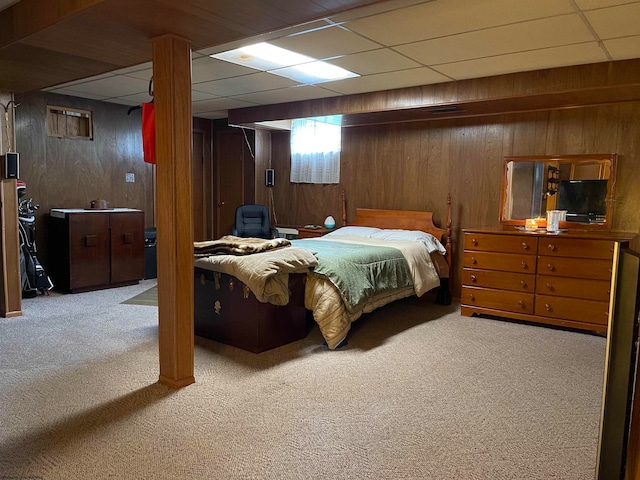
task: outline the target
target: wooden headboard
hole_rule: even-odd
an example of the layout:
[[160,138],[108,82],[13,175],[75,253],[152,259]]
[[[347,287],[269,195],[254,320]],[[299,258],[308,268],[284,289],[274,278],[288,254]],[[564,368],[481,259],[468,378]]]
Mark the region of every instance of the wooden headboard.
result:
[[342,193],[343,225],[367,226],[390,229],[420,230],[431,234],[440,240],[447,250],[446,260],[450,267],[452,259],[451,220],[451,195],[449,194],[447,198],[447,211],[446,228],[439,228],[433,222],[433,212],[420,211],[356,208],[356,219],[352,222],[346,222],[346,202],[344,193]]

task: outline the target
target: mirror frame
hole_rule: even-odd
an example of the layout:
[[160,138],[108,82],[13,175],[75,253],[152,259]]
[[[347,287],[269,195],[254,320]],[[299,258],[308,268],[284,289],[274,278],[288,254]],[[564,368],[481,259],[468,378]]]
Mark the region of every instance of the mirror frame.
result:
[[[518,226],[525,226],[526,219],[506,219],[505,204],[508,192],[507,173],[507,165],[511,162],[548,162],[552,161],[567,164],[577,164],[587,161],[610,161],[610,170],[607,185],[605,224],[595,224],[564,221],[559,224],[560,229],[588,229],[611,230],[613,225],[614,196],[616,179],[617,162],[618,154],[584,154],[582,155],[563,155],[541,156],[508,156],[504,158],[502,173],[502,180],[499,219],[502,224]],[[546,227],[546,218],[544,224]]]

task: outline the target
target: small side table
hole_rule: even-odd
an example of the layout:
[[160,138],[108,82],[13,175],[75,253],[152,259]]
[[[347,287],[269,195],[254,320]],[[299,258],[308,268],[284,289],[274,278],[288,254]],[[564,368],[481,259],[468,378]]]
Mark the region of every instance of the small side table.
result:
[[320,227],[315,229],[304,227],[298,227],[298,239],[311,238],[315,238],[320,237],[326,234],[333,229],[328,229],[324,227]]

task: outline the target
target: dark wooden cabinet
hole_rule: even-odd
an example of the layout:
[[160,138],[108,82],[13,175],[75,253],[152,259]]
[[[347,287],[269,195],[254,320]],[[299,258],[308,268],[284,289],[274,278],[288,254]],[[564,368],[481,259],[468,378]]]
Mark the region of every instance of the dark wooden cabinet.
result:
[[56,288],[70,292],[78,292],[134,284],[144,277],[144,211],[129,209],[114,209],[106,211],[96,211],[76,209],[51,209],[50,214],[49,237],[50,258],[49,273]]

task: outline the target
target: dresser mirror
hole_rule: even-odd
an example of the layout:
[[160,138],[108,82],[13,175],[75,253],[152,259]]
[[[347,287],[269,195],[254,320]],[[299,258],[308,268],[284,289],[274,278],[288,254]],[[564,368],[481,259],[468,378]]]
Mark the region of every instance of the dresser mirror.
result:
[[617,154],[595,154],[589,155],[540,156],[505,157],[503,166],[502,193],[500,208],[500,222],[512,225],[523,225],[531,223],[539,227],[546,225],[547,211],[559,210],[566,211],[566,220],[560,222],[560,228],[579,228],[612,229],[613,205]]

